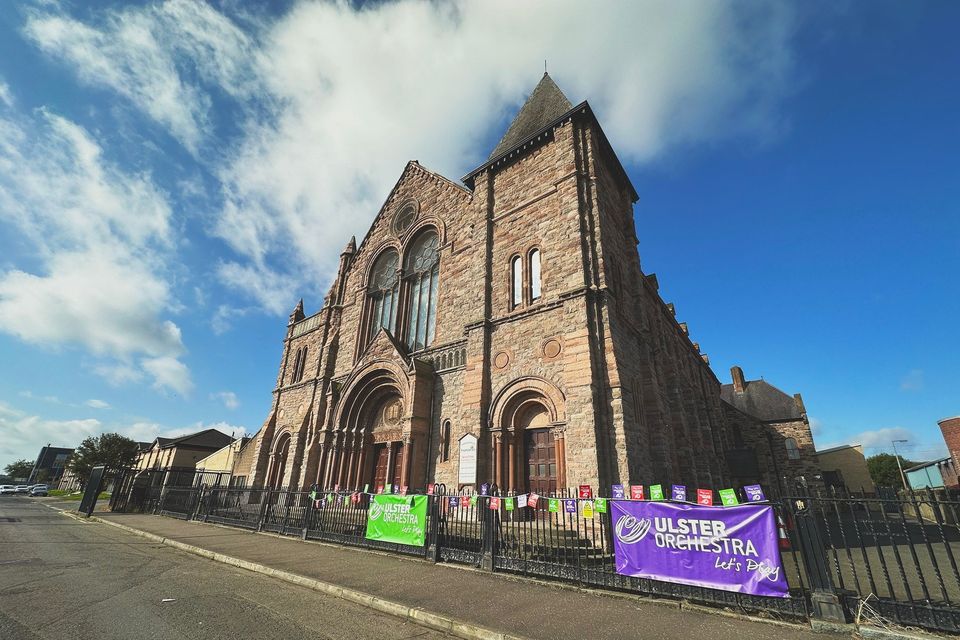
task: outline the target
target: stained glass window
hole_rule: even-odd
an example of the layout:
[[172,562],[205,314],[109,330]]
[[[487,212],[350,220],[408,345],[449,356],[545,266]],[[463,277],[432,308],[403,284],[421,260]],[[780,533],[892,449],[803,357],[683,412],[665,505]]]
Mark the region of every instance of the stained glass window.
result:
[[370,325],[370,340],[374,337],[381,327],[394,334],[396,330],[397,310],[397,302],[399,295],[399,279],[398,275],[399,255],[395,250],[388,250],[377,258],[370,275],[368,290],[369,305],[372,310],[372,319]]
[[438,279],[439,269],[439,240],[435,231],[429,230],[418,236],[410,248],[406,260],[405,276],[409,279],[410,290],[408,311],[407,340],[408,347],[412,350],[424,349],[433,342],[436,317]]

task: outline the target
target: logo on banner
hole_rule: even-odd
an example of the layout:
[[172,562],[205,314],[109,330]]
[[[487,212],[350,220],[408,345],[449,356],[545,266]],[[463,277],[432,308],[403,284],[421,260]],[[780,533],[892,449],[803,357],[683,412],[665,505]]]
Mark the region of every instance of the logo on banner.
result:
[[377,520],[381,519],[383,515],[384,509],[383,505],[377,501],[370,503],[368,513],[368,518],[373,520]]
[[617,522],[615,529],[617,538],[624,544],[633,544],[643,539],[650,530],[651,522],[649,518],[638,518],[627,515],[620,518]]

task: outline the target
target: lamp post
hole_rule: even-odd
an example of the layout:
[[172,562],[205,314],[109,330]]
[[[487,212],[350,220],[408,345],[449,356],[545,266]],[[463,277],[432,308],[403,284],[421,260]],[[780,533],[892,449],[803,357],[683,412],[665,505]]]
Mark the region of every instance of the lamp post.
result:
[[902,482],[905,490],[909,490],[909,488],[902,467],[901,460],[896,447],[897,443],[905,443],[908,441],[905,439],[901,439],[897,440],[892,441],[896,459],[901,477]]

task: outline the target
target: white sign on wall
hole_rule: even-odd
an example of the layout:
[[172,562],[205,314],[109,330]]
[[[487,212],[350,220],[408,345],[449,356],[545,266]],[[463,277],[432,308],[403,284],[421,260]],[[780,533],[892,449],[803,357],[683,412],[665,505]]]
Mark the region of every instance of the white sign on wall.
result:
[[476,480],[477,466],[477,437],[472,434],[466,434],[459,440],[459,463],[458,484],[475,484]]

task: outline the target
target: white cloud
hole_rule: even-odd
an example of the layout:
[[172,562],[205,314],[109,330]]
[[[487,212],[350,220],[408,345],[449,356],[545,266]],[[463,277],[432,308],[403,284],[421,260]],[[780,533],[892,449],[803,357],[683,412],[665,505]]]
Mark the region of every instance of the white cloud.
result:
[[227,409],[234,410],[240,405],[239,400],[235,393],[230,391],[222,391],[214,394],[210,394],[210,399],[220,400]]
[[90,25],[69,17],[44,11],[32,11],[24,27],[24,34],[50,55],[61,59],[73,66],[81,80],[91,85],[108,87],[125,97],[150,117],[168,129],[186,148],[195,153],[203,142],[209,123],[211,98],[189,80],[189,74],[195,74],[235,96],[248,95],[256,78],[248,71],[252,44],[248,36],[228,19],[207,4],[188,0],[173,0],[160,5],[101,13],[101,24]]
[[924,372],[920,368],[911,370],[901,379],[900,386],[900,391],[921,391],[924,387]]
[[40,111],[36,117],[0,116],[0,223],[13,228],[36,251],[36,270],[11,269],[0,273],[0,329],[27,342],[46,347],[75,344],[108,361],[93,368],[115,384],[135,380],[142,375],[134,369],[130,359],[138,354],[152,358],[176,358],[184,352],[180,328],[164,316],[178,306],[167,280],[167,262],[174,249],[168,200],[147,175],[126,173],[107,161],[93,136],[81,126],[47,111]]
[[103,378],[111,385],[117,387],[141,381],[144,376],[143,372],[130,364],[122,362],[108,362],[95,365],[91,368],[95,373]]
[[100,433],[102,423],[95,419],[57,420],[45,419],[35,415],[29,415],[17,409],[0,405],[0,432],[3,436],[0,440],[0,468],[15,460],[24,458],[32,460],[36,458],[41,448],[49,443],[54,446],[75,447],[83,438]]
[[112,408],[110,404],[104,401],[97,399],[88,399],[84,404],[85,406],[96,409],[105,409]]
[[0,103],[8,107],[12,107],[14,104],[14,100],[13,95],[10,89],[8,84],[0,78]]
[[182,362],[172,357],[156,357],[141,360],[141,365],[154,379],[154,387],[158,389],[170,388],[183,396],[187,396],[194,389],[189,370]]
[[108,432],[119,433],[136,441],[151,441],[158,437],[176,437],[211,428],[239,437],[245,433],[245,427],[222,422],[209,423],[199,422],[179,427],[173,427],[146,420],[142,420],[132,423],[106,423],[92,418],[57,420],[31,414],[0,402],[0,433],[4,434],[0,441],[0,469],[16,459],[35,459],[41,447],[49,443],[55,446],[74,448],[85,438]]
[[[224,204],[209,229],[236,253],[217,267],[219,280],[272,314],[285,315],[300,292],[320,294],[334,272],[339,251],[351,234],[362,235],[408,159],[415,158],[455,179],[482,161],[489,150],[484,140],[504,127],[503,118],[516,110],[536,82],[543,59],[573,102],[589,98],[622,158],[648,162],[672,150],[740,135],[764,142],[781,127],[777,107],[791,86],[793,15],[783,3],[738,3],[614,2],[585,6],[572,0],[561,2],[464,1],[447,4],[402,0],[357,8],[351,3],[300,3],[272,24],[241,16],[245,28],[204,2],[175,1],[102,12],[88,24],[55,10],[33,10],[23,31],[43,50],[73,66],[84,81],[113,89],[167,129],[190,150],[203,156],[204,143],[220,124],[239,125],[243,135],[237,144],[219,143],[205,160],[221,179]],[[232,99],[228,123],[221,123],[210,105],[221,99]]]

